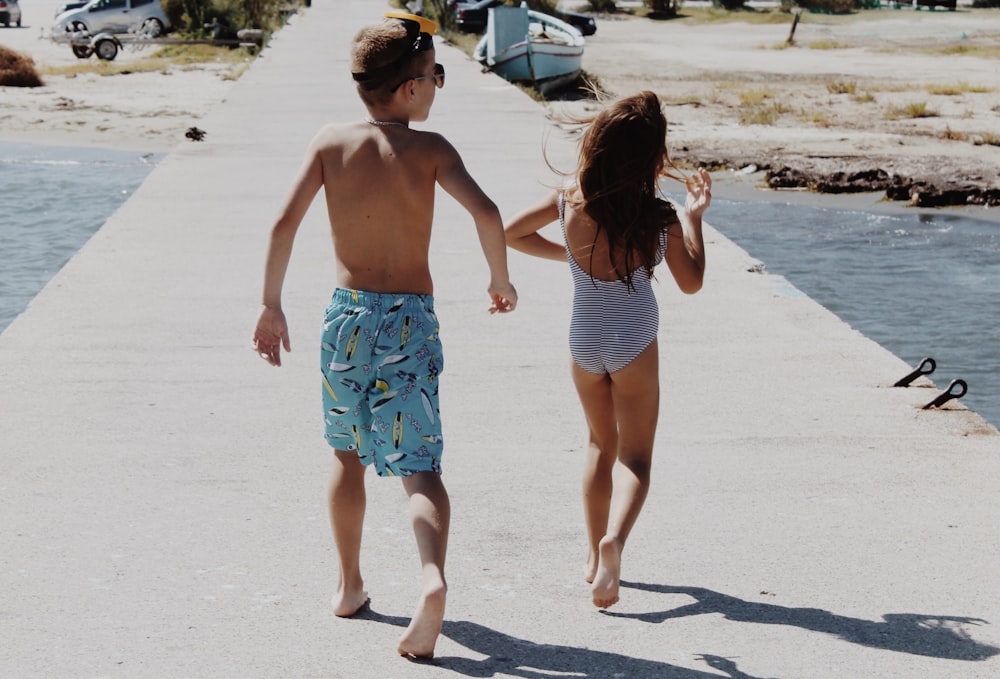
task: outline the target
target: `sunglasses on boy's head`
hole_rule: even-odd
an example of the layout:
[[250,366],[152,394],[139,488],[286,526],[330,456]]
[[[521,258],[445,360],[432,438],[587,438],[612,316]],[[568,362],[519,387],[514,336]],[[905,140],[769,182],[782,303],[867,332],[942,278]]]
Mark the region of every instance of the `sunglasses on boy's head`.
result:
[[436,87],[440,89],[443,88],[445,80],[445,71],[443,65],[436,63],[432,74],[428,75],[406,78],[391,89],[390,92],[393,93],[406,82],[411,81],[416,81],[434,78]]
[[[398,58],[394,62],[366,73],[353,73],[351,77],[364,88],[369,90],[377,88],[396,72],[407,62],[420,52],[428,51],[434,48],[433,35],[436,29],[436,23],[425,18],[400,12],[387,12],[383,15],[388,18],[398,20],[407,32],[407,40],[411,42],[411,46]],[[397,89],[405,80],[395,86],[392,91]],[[443,70],[442,76],[440,88],[443,84]]]

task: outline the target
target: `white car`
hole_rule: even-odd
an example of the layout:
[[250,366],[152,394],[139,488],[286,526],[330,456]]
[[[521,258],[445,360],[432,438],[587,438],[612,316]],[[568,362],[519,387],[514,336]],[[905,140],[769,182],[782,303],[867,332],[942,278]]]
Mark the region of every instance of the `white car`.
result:
[[0,21],[5,27],[9,27],[13,23],[20,28],[21,24],[21,11],[19,5],[18,0],[0,0]]
[[82,32],[92,35],[103,33],[121,34],[131,32],[140,32],[152,38],[162,34],[170,28],[170,23],[158,0],[91,0],[80,7],[68,9],[57,15],[53,27],[53,36]]

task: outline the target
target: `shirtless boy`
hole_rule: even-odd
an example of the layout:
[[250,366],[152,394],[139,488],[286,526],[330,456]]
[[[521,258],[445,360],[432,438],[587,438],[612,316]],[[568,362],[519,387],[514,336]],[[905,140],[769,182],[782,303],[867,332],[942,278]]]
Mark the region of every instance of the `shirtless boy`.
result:
[[363,121],[325,125],[312,141],[293,187],[273,226],[266,263],[262,308],[253,337],[254,348],[270,365],[281,366],[280,348],[290,351],[288,328],[281,306],[281,292],[297,228],[321,187],[325,194],[337,268],[337,289],[324,317],[321,358],[326,439],[335,450],[329,494],[330,517],[340,566],[339,582],[332,604],[335,615],[349,618],[368,603],[359,563],[366,498],[363,477],[368,464],[374,464],[378,475],[402,477],[422,565],[422,594],[397,650],[403,656],[431,657],[442,626],[446,594],[444,570],[450,515],[449,499],[441,478],[442,431],[438,405],[438,377],[443,366],[428,258],[436,183],[455,198],[472,216],[490,272],[490,313],[513,311],[518,297],[508,278],[505,237],[499,211],[467,172],[457,151],[440,134],[410,129],[409,123],[426,121],[437,89],[444,86],[444,68],[435,63],[434,23],[421,17],[389,12],[383,20],[360,29],[351,46],[351,71],[369,118]]

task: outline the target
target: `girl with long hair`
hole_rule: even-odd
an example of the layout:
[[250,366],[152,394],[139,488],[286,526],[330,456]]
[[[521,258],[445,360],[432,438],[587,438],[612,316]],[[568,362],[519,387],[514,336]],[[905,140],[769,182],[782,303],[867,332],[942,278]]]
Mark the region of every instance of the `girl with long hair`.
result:
[[[569,337],[573,378],[590,432],[583,481],[583,500],[590,549],[584,571],[596,606],[606,608],[618,601],[622,551],[648,493],[653,445],[659,410],[658,308],[651,284],[654,268],[664,260],[680,290],[690,295],[701,289],[705,267],[702,215],[711,202],[711,178],[703,168],[686,177],[671,163],[666,146],[667,123],[657,94],[646,91],[612,102],[585,123],[578,164],[567,185],[513,218],[505,227],[509,247],[534,256],[568,262],[575,287]],[[658,197],[658,183],[663,176],[686,184],[687,194],[683,208]],[[565,243],[554,242],[538,233],[544,226],[559,221]]]

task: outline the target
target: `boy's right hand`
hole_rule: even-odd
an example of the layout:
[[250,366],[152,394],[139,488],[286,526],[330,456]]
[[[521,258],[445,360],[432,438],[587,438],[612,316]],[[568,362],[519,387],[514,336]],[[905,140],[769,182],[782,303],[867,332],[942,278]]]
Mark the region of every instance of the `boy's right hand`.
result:
[[273,366],[280,367],[281,363],[280,350],[283,345],[286,352],[291,350],[286,319],[281,309],[264,306],[261,311],[253,336],[253,346],[258,355]]
[[514,310],[517,304],[517,292],[509,281],[502,285],[497,285],[491,284],[488,290],[492,303],[488,311],[492,314],[499,313],[507,313]]

